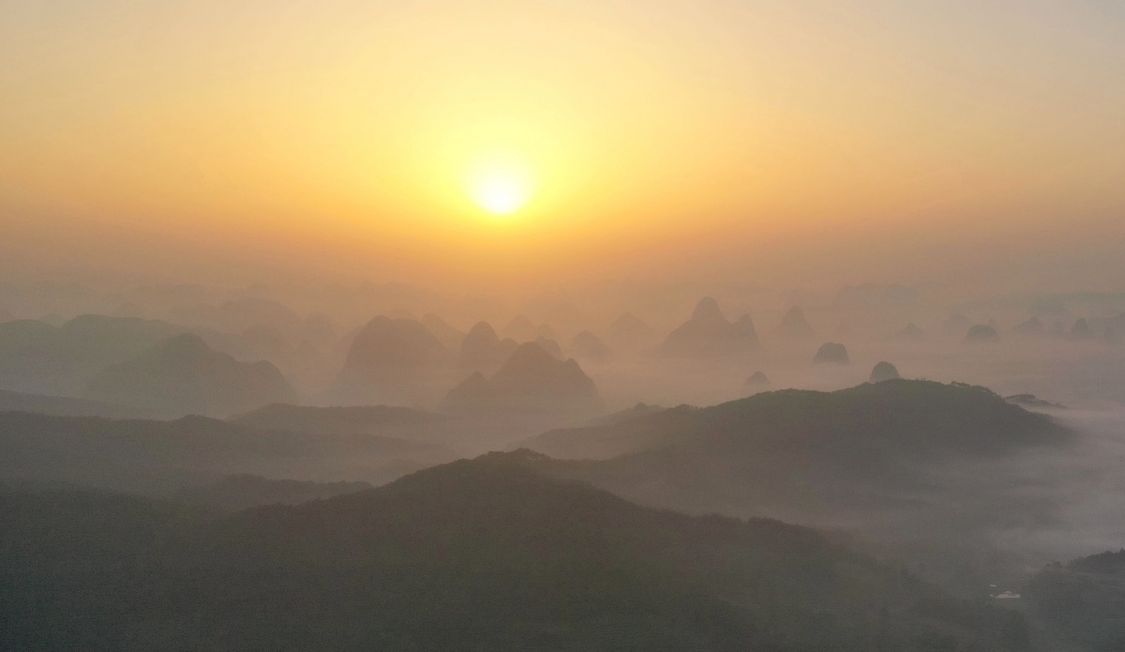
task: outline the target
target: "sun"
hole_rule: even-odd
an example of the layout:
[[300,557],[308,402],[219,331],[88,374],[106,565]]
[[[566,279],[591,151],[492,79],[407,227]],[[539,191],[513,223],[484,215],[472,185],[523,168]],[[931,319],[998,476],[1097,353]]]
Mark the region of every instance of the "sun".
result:
[[491,161],[476,166],[470,175],[468,186],[469,193],[474,203],[489,214],[496,217],[505,217],[512,216],[525,206],[531,198],[533,189],[530,173],[525,165],[510,161]]

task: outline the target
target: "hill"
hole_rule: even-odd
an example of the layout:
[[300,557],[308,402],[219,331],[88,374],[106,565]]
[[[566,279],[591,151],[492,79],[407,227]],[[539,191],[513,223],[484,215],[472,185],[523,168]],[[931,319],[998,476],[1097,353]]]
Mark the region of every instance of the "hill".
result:
[[92,416],[113,418],[144,417],[143,411],[124,406],[77,398],[23,393],[4,390],[0,390],[0,412],[18,411],[63,416]]
[[294,506],[262,507],[211,520],[171,506],[121,497],[74,492],[0,493],[0,574],[0,611],[10,625],[0,631],[4,648],[224,649],[549,650],[840,650],[1027,649],[1021,620],[1014,614],[949,599],[931,587],[834,544],[813,531],[773,521],[691,517],[640,507],[588,486],[548,479],[499,454],[427,469],[380,488]]
[[186,334],[169,338],[144,351],[133,359],[110,366],[93,377],[88,384],[86,396],[93,399],[132,406],[165,416],[173,417],[188,414],[224,416],[271,403],[295,401],[295,392],[275,366],[268,362],[241,362],[226,354],[213,350],[199,336]]
[[51,481],[161,494],[214,482],[234,473],[310,480],[363,479],[373,482],[388,481],[429,464],[449,459],[441,449],[398,439],[360,434],[309,434],[279,430],[261,430],[204,417],[187,417],[171,421],[121,420],[86,417],[58,417],[25,413],[0,413],[0,480]]
[[191,505],[197,505],[224,511],[236,511],[258,506],[281,504],[299,504],[369,489],[373,486],[366,482],[321,482],[286,479],[272,479],[250,474],[235,474],[209,484],[188,487],[174,494],[175,500]]
[[[1069,433],[1045,416],[1028,412],[986,389],[964,385],[898,379],[831,392],[788,390],[768,392],[707,408],[680,407],[615,424],[551,432],[524,443],[531,448],[573,458],[574,462],[552,462],[552,473],[585,480],[629,498],[677,509],[747,515],[766,514],[832,525],[861,522],[888,510],[914,510],[917,516],[960,503],[948,502],[949,492],[970,492],[971,482],[939,476],[945,468],[965,463],[986,463],[1035,448],[1069,442]],[[962,509],[961,519],[977,512],[972,509]],[[979,509],[988,512],[981,496]]]
[[609,345],[618,350],[634,350],[645,347],[652,343],[654,331],[648,324],[635,315],[627,312],[615,319],[609,327],[607,336]]
[[776,332],[780,338],[789,339],[808,339],[814,337],[814,331],[808,321],[802,308],[798,306],[793,306],[784,314]]
[[396,319],[380,316],[367,323],[353,338],[337,383],[337,394],[348,402],[369,403],[412,403],[424,395],[435,371],[451,365],[454,356],[421,322],[411,319]]
[[460,344],[460,350],[459,363],[461,367],[485,373],[492,373],[505,361],[518,346],[514,340],[508,339],[501,340],[488,322],[481,321],[473,326]]
[[0,323],[0,387],[19,392],[53,395],[76,395],[82,392],[90,378],[108,366],[133,358],[158,342],[179,333],[183,330],[165,322],[127,317],[111,317],[99,315],[81,315],[57,327],[42,321],[22,320]]
[[474,374],[450,391],[446,399],[446,405],[449,410],[459,413],[521,412],[543,412],[587,414],[599,408],[600,402],[596,386],[573,359],[561,360],[553,356],[536,343],[530,342],[519,346],[495,374],[487,378],[479,373]]
[[742,353],[755,349],[758,345],[758,338],[752,321],[748,315],[744,315],[734,322],[729,321],[722,312],[717,302],[712,297],[705,297],[698,302],[689,320],[685,322],[670,333],[662,344],[662,352],[668,355],[679,356],[709,356]]
[[258,429],[301,432],[312,434],[354,434],[385,435],[412,432],[425,426],[445,422],[446,418],[440,415],[410,408],[384,405],[366,406],[344,406],[322,407],[285,404],[271,404],[232,418],[232,422]]
[[1125,649],[1125,549],[1115,552],[1106,552],[1078,559],[1066,564],[1053,564],[1038,574],[1030,583],[1025,592],[1032,606],[1032,613],[1060,637],[1093,652],[1109,652]]

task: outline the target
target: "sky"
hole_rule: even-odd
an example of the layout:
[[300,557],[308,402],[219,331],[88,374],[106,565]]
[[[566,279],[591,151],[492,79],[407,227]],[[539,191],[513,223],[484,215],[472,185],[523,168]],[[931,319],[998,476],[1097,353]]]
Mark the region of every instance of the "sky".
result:
[[[101,272],[228,282],[305,277],[406,280],[472,289],[522,287],[603,278],[638,277],[797,285],[871,281],[1121,291],[1125,272],[1125,7],[1110,0],[962,2],[749,0],[508,2],[494,1],[247,1],[0,0],[0,271],[11,278]],[[481,194],[514,195],[512,214],[495,216]]]

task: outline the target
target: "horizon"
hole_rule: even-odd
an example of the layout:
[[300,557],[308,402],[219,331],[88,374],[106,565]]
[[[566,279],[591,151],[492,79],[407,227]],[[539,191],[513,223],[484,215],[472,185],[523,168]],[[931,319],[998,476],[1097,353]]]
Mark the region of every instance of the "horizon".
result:
[[173,3],[7,3],[0,32],[0,53],[11,63],[0,75],[0,215],[4,221],[3,272],[10,279],[134,278],[251,285],[272,279],[397,282],[500,293],[626,278],[731,283],[743,279],[781,289],[869,283],[948,286],[955,291],[1120,291],[1125,265],[1115,249],[1125,235],[1125,148],[1122,10],[1114,3],[860,3],[847,10],[829,2],[582,3],[554,6],[450,1],[415,7],[337,1],[312,5]]

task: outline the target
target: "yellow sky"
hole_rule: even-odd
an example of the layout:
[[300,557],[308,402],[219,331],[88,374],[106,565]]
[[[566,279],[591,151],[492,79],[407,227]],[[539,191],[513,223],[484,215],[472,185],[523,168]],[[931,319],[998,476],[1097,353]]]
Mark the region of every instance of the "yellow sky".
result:
[[[1063,219],[1106,223],[1125,206],[1125,14],[1111,2],[921,2],[585,1],[552,2],[222,2],[30,1],[0,3],[0,215],[14,239],[37,228],[110,239],[119,230],[239,245],[264,241],[301,259],[384,260],[382,272],[433,270],[435,279],[491,265],[507,274],[549,260],[553,270],[677,242],[730,245],[869,229],[906,233],[960,229],[984,218],[1015,230]],[[472,178],[494,160],[513,161],[529,178],[530,202],[508,220],[493,219],[472,200]]]

